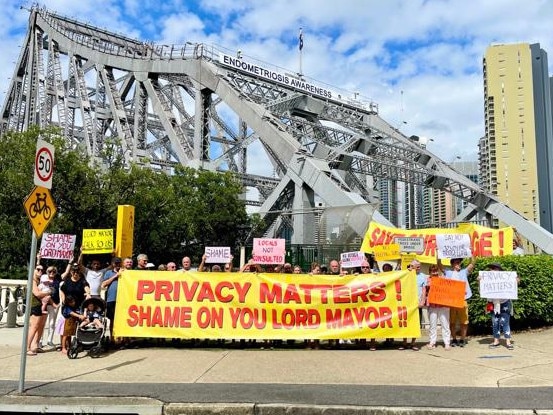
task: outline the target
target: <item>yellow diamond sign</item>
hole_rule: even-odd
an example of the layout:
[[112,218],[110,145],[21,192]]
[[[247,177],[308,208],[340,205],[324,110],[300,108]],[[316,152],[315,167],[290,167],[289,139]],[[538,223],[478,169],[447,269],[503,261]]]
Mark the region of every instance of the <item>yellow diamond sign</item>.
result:
[[26,198],[23,204],[27,215],[36,234],[37,238],[41,237],[42,234],[54,216],[57,210],[49,190],[47,188],[36,186],[30,194]]

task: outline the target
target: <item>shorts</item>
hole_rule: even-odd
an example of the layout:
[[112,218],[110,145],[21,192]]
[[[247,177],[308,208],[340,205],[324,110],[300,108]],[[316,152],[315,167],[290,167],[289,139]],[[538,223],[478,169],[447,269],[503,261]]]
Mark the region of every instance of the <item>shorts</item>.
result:
[[116,302],[107,302],[106,305],[106,317],[112,322],[114,321],[115,309]]
[[30,312],[31,315],[34,316],[41,316],[43,315],[42,310],[42,305],[43,304],[31,307]]
[[71,317],[65,319],[63,335],[66,336],[71,336],[75,335],[78,323],[77,319]]
[[458,322],[464,325],[469,324],[468,309],[468,305],[466,301],[464,307],[458,308],[451,307],[450,312],[450,325],[454,325]]

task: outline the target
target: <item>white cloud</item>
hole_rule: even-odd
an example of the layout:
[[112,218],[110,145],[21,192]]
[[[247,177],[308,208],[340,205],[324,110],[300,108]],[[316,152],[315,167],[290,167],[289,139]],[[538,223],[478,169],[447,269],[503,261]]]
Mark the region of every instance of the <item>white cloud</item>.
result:
[[[553,2],[545,0],[527,0],[524,4],[514,0],[484,0],[476,3],[463,0],[343,0],[339,2],[315,0],[234,1],[230,0],[165,1],[151,0],[98,0],[93,2],[69,0],[47,0],[42,3],[51,10],[133,37],[165,43],[208,42],[233,50],[241,49],[243,54],[295,72],[300,68],[297,41],[299,26],[304,30],[303,72],[310,77],[339,89],[358,91],[364,96],[377,102],[382,116],[394,126],[400,126],[405,133],[433,138],[429,148],[444,158],[459,154],[464,158],[476,158],[477,141],[484,131],[481,63],[486,47],[492,43],[539,42],[546,51],[553,53],[553,40],[550,27],[553,20]],[[26,28],[29,13],[19,10],[20,0],[8,0],[3,2],[3,13],[0,17],[1,46],[3,58],[0,67],[0,89],[2,102]]]

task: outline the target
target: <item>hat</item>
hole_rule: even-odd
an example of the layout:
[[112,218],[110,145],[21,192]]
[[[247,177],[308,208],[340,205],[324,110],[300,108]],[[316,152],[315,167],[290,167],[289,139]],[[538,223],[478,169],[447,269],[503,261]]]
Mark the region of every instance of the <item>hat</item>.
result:
[[48,275],[42,275],[40,278],[40,282],[48,282],[50,281]]
[[147,263],[146,268],[153,268],[156,266],[152,263]]
[[496,262],[492,263],[491,263],[486,266],[490,269],[491,268],[497,268],[499,270],[503,270],[501,264]]
[[71,269],[74,270],[78,270],[80,268],[78,263],[72,263],[71,265]]
[[112,259],[112,263],[121,263],[122,261],[120,257],[115,257]]

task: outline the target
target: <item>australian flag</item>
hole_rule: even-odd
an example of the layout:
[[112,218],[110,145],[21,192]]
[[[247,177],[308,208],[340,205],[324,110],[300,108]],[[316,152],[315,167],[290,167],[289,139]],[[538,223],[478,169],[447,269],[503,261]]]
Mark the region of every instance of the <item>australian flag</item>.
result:
[[303,33],[301,28],[300,27],[299,36],[299,50],[301,51],[303,48]]

